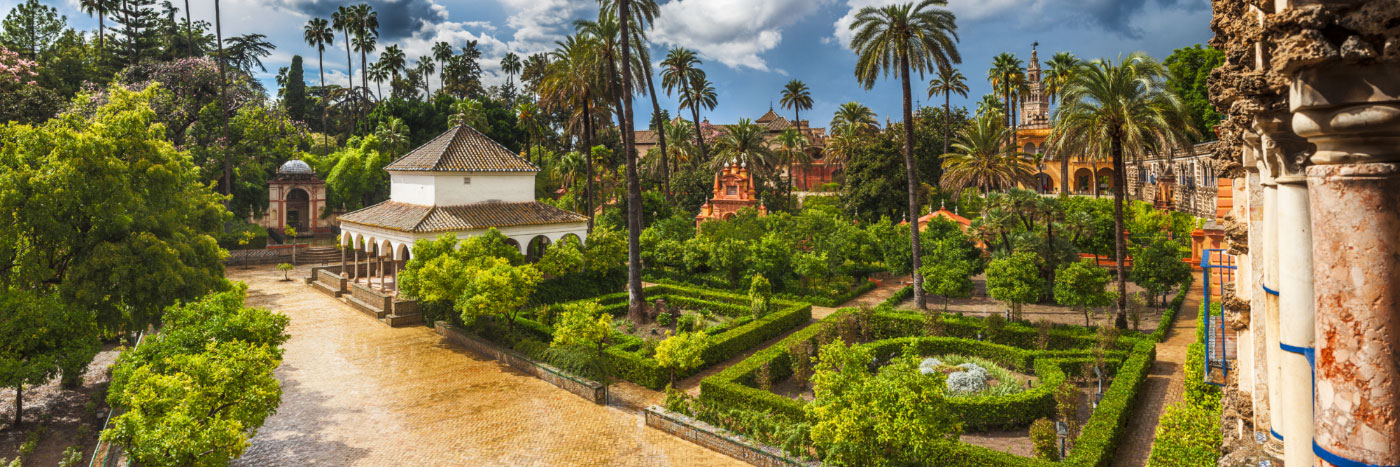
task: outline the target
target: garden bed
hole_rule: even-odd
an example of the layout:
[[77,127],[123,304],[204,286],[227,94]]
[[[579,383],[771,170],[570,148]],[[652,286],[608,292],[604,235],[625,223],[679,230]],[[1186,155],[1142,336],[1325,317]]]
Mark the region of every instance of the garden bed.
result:
[[[749,315],[749,300],[748,296],[701,288],[672,285],[656,285],[643,290],[649,302],[663,300],[670,309],[683,311],[682,315],[699,316],[707,313],[711,318],[703,321],[704,327],[695,329],[709,334],[709,345],[700,352],[703,363],[695,368],[674,373],[678,380],[728,359],[811,320],[811,304],[776,299],[772,301],[773,311],[756,318]],[[605,353],[611,377],[626,380],[651,389],[660,389],[670,382],[671,372],[659,366],[653,354],[656,342],[665,337],[663,330],[673,330],[676,325],[658,327],[652,324],[628,329],[625,319],[619,319],[615,333]],[[589,368],[569,364],[549,352],[549,345],[553,338],[553,321],[560,311],[576,302],[567,302],[562,304],[539,306],[523,312],[516,319],[515,333],[508,332],[503,323],[480,319],[472,328],[480,336],[511,348],[533,358],[594,379],[599,375],[588,374]],[[626,315],[628,305],[626,291],[584,299],[596,301],[607,314],[620,318]]]
[[[1016,394],[948,398],[949,407],[962,420],[968,441],[957,445],[952,453],[965,465],[1053,465],[1048,461],[1024,457],[1023,447],[1030,443],[1025,427],[1038,418],[1055,416],[1055,402],[1052,390],[1067,379],[1081,376],[1086,363],[1093,364],[1102,358],[1104,372],[1110,377],[1104,381],[1104,395],[1097,409],[1086,419],[1066,463],[1076,465],[1108,465],[1125,426],[1131,405],[1155,355],[1154,343],[1133,332],[1117,339],[1111,348],[1096,355],[1094,330],[1076,326],[1034,327],[1017,323],[988,325],[987,320],[947,315],[940,317],[940,337],[927,337],[924,315],[882,307],[872,310],[843,309],[815,325],[802,330],[701,382],[700,404],[710,407],[766,413],[776,421],[746,432],[763,440],[783,430],[783,426],[806,420],[805,404],[811,393],[798,394],[792,376],[789,348],[804,342],[819,342],[823,333],[853,336],[880,357],[897,354],[907,346],[912,346],[922,355],[976,355],[1006,369],[1036,377],[1034,386]],[[773,391],[762,390],[757,379],[762,367],[771,379]],[[839,330],[843,323],[864,323],[859,330]],[[751,427],[725,427],[742,432]]]

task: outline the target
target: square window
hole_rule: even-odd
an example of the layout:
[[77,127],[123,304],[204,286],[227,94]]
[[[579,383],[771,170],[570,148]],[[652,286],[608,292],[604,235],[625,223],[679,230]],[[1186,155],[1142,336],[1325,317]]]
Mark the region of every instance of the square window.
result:
[[732,196],[738,195],[737,194],[737,187],[732,185],[731,185],[727,187],[727,195]]
[[471,184],[471,177],[463,177],[463,180],[464,184],[468,185]]

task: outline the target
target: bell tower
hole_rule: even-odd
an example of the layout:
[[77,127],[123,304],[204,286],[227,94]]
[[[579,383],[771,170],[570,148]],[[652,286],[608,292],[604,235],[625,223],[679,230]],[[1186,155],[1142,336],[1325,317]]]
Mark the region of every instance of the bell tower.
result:
[[1027,80],[1029,91],[1023,98],[1021,102],[1021,119],[1019,127],[1023,129],[1046,129],[1050,128],[1048,115],[1049,107],[1049,97],[1044,88],[1040,64],[1038,60],[1038,41],[1033,46],[1032,54],[1027,67]]

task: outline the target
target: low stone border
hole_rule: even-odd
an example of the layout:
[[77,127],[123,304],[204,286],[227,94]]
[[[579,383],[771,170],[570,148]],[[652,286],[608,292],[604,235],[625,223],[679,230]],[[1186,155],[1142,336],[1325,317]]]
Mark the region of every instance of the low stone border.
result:
[[515,351],[501,348],[483,339],[466,333],[445,321],[437,321],[434,328],[437,333],[474,352],[499,361],[560,388],[600,405],[606,405],[607,397],[605,388],[597,382],[574,376],[554,367],[531,359]]
[[654,428],[717,452],[759,467],[821,466],[820,463],[795,460],[785,456],[778,449],[752,443],[725,430],[696,419],[653,405],[643,411],[646,426]]

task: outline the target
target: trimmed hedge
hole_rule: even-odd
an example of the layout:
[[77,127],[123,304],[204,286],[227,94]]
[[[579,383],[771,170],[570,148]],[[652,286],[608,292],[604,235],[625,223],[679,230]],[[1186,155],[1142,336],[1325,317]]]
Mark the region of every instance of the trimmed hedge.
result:
[[[1009,322],[997,336],[987,336],[984,320],[944,315],[944,329],[952,337],[902,337],[899,333],[922,333],[923,314],[895,311],[883,305],[875,310],[871,320],[876,336],[885,340],[865,344],[876,346],[876,355],[881,357],[897,352],[903,344],[913,343],[924,353],[956,353],[977,355],[1022,371],[1032,369],[1044,382],[1036,388],[1013,396],[981,397],[970,400],[948,399],[969,429],[1021,426],[1054,413],[1053,387],[1086,362],[1094,361],[1091,348],[1096,338],[1092,330],[1072,326],[1058,327],[1051,331],[1050,347],[1055,350],[1040,351],[1027,349],[1037,336],[1034,328]],[[1003,466],[1045,466],[1064,465],[1101,467],[1109,465],[1130,417],[1140,388],[1155,357],[1155,341],[1131,335],[1119,338],[1116,349],[1105,353],[1106,371],[1115,376],[1097,409],[1082,430],[1069,457],[1060,463],[1022,457],[974,445],[957,444],[942,459],[930,459],[930,465]],[[780,342],[702,381],[700,400],[707,404],[768,412],[773,416],[797,423],[805,419],[804,403],[753,387],[755,374],[762,365],[768,364],[773,380],[782,380],[792,375],[786,348],[797,342],[815,339],[823,326],[813,325],[794,333]],[[856,309],[848,308],[837,311],[826,319],[833,320]],[[980,330],[991,343],[973,339]]]
[[[1184,403],[1170,405],[1162,415],[1155,435],[1156,439],[1148,462],[1149,466],[1215,465],[1219,461],[1222,442],[1221,421],[1222,410],[1220,389],[1205,382],[1204,377],[1206,328],[1204,323],[1207,312],[1203,303],[1199,309],[1195,340],[1188,348],[1186,354],[1184,389]],[[1219,303],[1212,305],[1212,311],[1218,311]]]
[[[674,374],[677,379],[689,376],[707,367],[726,360],[811,320],[811,304],[774,299],[777,310],[762,317],[739,325],[734,325],[710,336],[711,345],[702,351],[703,364],[698,368]],[[670,380],[670,371],[660,367],[653,357],[640,355],[636,352],[641,346],[641,339],[632,336],[622,335],[604,351],[613,377],[629,381],[653,389],[662,389]],[[726,316],[738,316],[748,312],[749,296],[689,286],[657,285],[643,289],[649,300],[664,299],[670,305],[677,305],[686,308],[704,308]],[[525,336],[546,343],[552,340],[553,328],[527,318],[517,317],[517,330],[524,330]],[[625,315],[628,304],[626,291],[599,296],[589,300],[597,300],[605,311],[615,316]],[[501,343],[509,341],[504,330],[496,327],[480,334],[488,339]],[[532,357],[543,359],[542,352],[526,353]],[[568,306],[565,303],[550,306]]]
[[[774,294],[774,298],[798,302],[804,302],[819,306],[832,307],[839,306],[844,303],[876,288],[874,283],[867,280],[854,288],[835,296],[799,295],[779,292]],[[658,284],[685,287],[709,287],[694,278],[672,272],[650,269],[644,272],[644,280]]]

